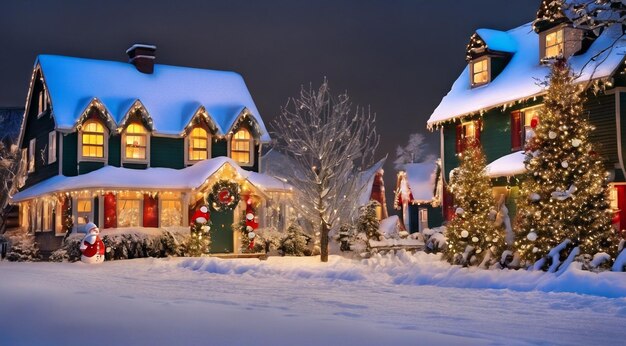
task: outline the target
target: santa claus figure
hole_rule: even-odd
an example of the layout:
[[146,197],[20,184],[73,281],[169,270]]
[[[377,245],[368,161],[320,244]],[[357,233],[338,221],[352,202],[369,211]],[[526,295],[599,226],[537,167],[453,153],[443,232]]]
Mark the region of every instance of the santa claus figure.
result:
[[207,206],[203,206],[196,210],[192,217],[192,222],[194,222],[200,224],[204,224],[208,222],[210,218],[210,216],[209,211]]
[[81,256],[81,261],[85,263],[94,264],[98,264],[103,262],[105,258],[105,246],[99,235],[100,232],[97,226],[93,223],[88,223],[85,227],[86,233],[87,233],[81,242],[80,246]]

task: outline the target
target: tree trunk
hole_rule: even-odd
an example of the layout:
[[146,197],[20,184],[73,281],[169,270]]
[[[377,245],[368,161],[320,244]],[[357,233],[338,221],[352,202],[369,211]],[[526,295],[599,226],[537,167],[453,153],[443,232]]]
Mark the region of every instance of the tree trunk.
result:
[[326,222],[322,221],[321,224],[321,228],[320,233],[321,239],[320,244],[321,250],[320,248],[321,254],[321,262],[328,262],[329,242],[329,228]]

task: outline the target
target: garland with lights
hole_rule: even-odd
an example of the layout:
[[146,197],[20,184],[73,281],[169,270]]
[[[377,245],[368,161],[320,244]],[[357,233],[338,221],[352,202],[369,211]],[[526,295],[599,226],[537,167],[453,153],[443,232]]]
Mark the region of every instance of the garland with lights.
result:
[[579,247],[581,253],[591,255],[604,252],[615,258],[617,247],[614,230],[611,225],[612,214],[608,197],[608,175],[602,159],[597,153],[589,138],[594,128],[583,113],[583,103],[582,86],[574,83],[576,77],[564,59],[559,59],[554,62],[549,77],[547,93],[544,99],[544,107],[540,113],[534,136],[527,145],[525,163],[527,174],[521,185],[521,192],[518,200],[517,231],[515,245],[522,259],[531,264],[548,255],[549,251],[567,239],[571,240],[571,248]]
[[458,155],[460,163],[451,176],[449,188],[454,197],[456,210],[455,215],[448,225],[446,234],[448,241],[448,248],[444,256],[451,264],[472,265],[477,265],[500,254],[505,246],[505,237],[502,231],[495,226],[489,215],[493,202],[491,181],[485,172],[486,160],[480,144],[476,142],[469,142],[466,149]]
[[200,256],[209,252],[209,247],[211,243],[210,229],[211,223],[209,210],[207,206],[202,206],[196,210],[192,217],[190,228],[190,237],[186,244],[188,254],[195,257]]
[[236,207],[240,200],[240,186],[236,182],[228,180],[218,180],[213,186],[206,199],[208,204],[212,206],[214,210],[219,211],[225,210],[227,211],[232,210]]

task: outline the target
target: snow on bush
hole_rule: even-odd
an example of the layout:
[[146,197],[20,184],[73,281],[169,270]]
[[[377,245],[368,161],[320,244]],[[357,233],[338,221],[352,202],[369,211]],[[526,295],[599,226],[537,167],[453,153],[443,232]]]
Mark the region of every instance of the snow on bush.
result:
[[310,240],[304,233],[301,227],[297,223],[292,223],[287,230],[285,237],[281,241],[279,250],[283,255],[300,256],[311,256],[311,251],[308,246],[309,240]]
[[[150,228],[133,227],[129,228],[106,229],[101,231],[101,237],[107,249],[105,253],[106,260],[114,260],[153,257],[162,257],[186,255],[186,250],[184,244],[189,235],[189,229],[182,227],[160,228]],[[50,260],[58,262],[66,261],[73,262],[80,260],[81,253],[79,247],[84,235],[74,233],[65,239],[61,247],[52,253]]]
[[437,253],[441,251],[445,251],[447,247],[447,239],[445,236],[446,230],[446,226],[439,226],[441,227],[427,228],[422,231],[422,234],[424,238],[426,252],[430,252]]
[[9,242],[9,250],[6,257],[8,261],[23,262],[29,262],[42,260],[39,251],[39,250],[35,242],[34,235],[23,229],[4,233]]

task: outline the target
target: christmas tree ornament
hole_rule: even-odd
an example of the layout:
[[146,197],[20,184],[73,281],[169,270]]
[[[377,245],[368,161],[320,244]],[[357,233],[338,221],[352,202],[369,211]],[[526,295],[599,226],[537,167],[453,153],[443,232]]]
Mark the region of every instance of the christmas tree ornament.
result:
[[582,143],[583,142],[579,139],[575,139],[577,138],[573,139],[572,139],[571,143],[573,147],[579,147]]
[[531,232],[527,234],[527,239],[531,241],[535,241],[537,238],[537,234],[535,232]]
[[551,131],[548,133],[548,137],[551,139],[555,139],[557,137],[557,133],[553,131]]
[[463,238],[467,238],[469,235],[468,231],[464,230],[462,231],[461,232],[461,237]]
[[563,168],[567,168],[569,165],[567,161],[563,161],[562,160],[561,165]]
[[84,228],[87,232],[80,244],[79,248],[81,252],[81,261],[85,263],[92,264],[99,264],[103,262],[106,248],[104,244],[99,235],[100,232],[97,226],[93,223],[87,223]]
[[472,242],[473,242],[475,243],[479,241],[479,238],[477,237],[472,237]]

